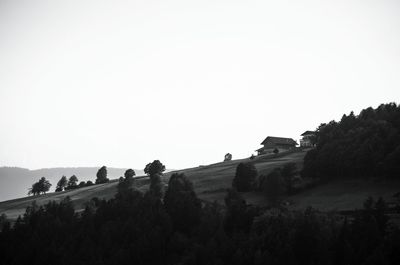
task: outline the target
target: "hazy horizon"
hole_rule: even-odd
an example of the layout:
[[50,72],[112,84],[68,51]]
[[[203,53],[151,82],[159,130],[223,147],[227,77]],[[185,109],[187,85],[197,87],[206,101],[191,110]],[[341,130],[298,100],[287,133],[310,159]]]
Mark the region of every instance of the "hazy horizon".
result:
[[179,169],[222,161],[226,152],[233,154],[233,159],[251,156],[267,135],[289,137],[298,140],[302,132],[314,129],[321,123],[340,119],[344,113],[357,112],[364,108],[390,102],[400,103],[400,4],[396,1],[289,1],[285,2],[267,1],[131,1],[3,1],[0,7],[0,166],[14,166],[32,169],[61,167],[89,167],[102,165],[119,168],[143,168],[149,162],[159,158],[168,168]]

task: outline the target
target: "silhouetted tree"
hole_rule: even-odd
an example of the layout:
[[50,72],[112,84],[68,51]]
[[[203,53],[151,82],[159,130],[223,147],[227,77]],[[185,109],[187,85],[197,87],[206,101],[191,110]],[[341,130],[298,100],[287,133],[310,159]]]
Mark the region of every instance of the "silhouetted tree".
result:
[[150,175],[150,185],[149,190],[152,194],[155,197],[160,199],[164,196],[164,192],[165,186],[161,178],[162,175],[157,173]]
[[34,182],[36,183],[32,184],[32,187],[28,189],[28,195],[32,195],[35,196],[40,194],[39,182],[38,184],[38,182]]
[[95,180],[96,184],[98,184],[106,183],[110,180],[107,177],[107,168],[106,166],[102,166],[98,171],[96,175],[96,182]]
[[144,170],[145,174],[151,176],[155,174],[162,174],[165,170],[166,169],[164,165],[158,160],[154,160],[153,162],[147,164]]
[[149,189],[153,196],[160,199],[163,197],[164,191],[164,183],[163,183],[161,178],[162,174],[165,170],[165,165],[163,165],[159,160],[155,160],[152,162],[147,164],[144,170],[145,173],[150,176],[150,189]]
[[132,169],[129,169],[125,171],[124,177],[121,176],[119,179],[119,182],[117,187],[118,191],[118,195],[120,198],[124,198],[126,196],[130,196],[130,191],[132,190],[134,181],[133,175],[134,177],[135,173]]
[[398,141],[399,145],[391,152],[387,155],[382,164],[384,169],[384,173],[388,176],[396,176],[396,174],[399,174],[400,170],[400,139],[395,139]]
[[68,186],[64,189],[66,190],[70,190],[78,188],[78,178],[74,175],[72,175],[69,179],[67,185]]
[[187,233],[191,231],[195,226],[199,224],[200,220],[201,212],[201,204],[194,191],[192,183],[190,182],[184,174],[174,173],[171,177],[169,181],[168,188],[165,194],[164,200],[164,204],[168,213],[171,217],[175,229],[182,232]]
[[296,163],[290,162],[291,163],[287,163],[282,167],[281,172],[282,177],[288,194],[291,194],[293,189],[293,177],[295,176],[296,172]]
[[9,230],[10,226],[10,223],[7,218],[6,214],[2,213],[0,216],[0,232],[5,230]]
[[57,186],[55,191],[58,192],[63,191],[64,189],[67,185],[68,180],[67,180],[66,176],[62,176],[62,178],[58,181]]
[[49,190],[52,185],[45,177],[43,177],[39,180],[39,184],[40,192],[41,192],[45,194]]
[[274,170],[265,177],[261,178],[263,179],[262,185],[262,189],[273,205],[277,205],[279,202],[280,198],[283,194],[284,190],[284,184],[280,168],[275,168]]
[[250,191],[254,188],[254,184],[257,176],[258,175],[257,170],[253,164],[251,163],[241,163],[237,166],[236,171],[236,173],[232,183],[232,186],[241,192],[245,192]]
[[227,212],[224,221],[224,226],[227,233],[231,234],[235,232],[247,232],[250,230],[254,217],[258,214],[258,210],[252,207],[248,207],[243,197],[234,189],[228,189],[226,197],[224,198],[226,207],[227,207]]
[[347,217],[345,217],[345,219],[341,228],[339,232],[338,238],[333,247],[334,251],[334,264],[342,265],[351,264],[353,263],[354,256],[354,252],[350,243],[350,239],[351,229]]
[[377,223],[379,230],[383,236],[386,230],[389,218],[388,217],[385,213],[387,209],[387,207],[386,203],[383,199],[382,197],[379,197],[375,204],[374,208],[374,212],[373,214]]
[[134,170],[133,169],[129,169],[125,171],[124,176],[126,179],[129,178],[133,178],[136,174]]
[[30,189],[29,190],[28,195],[38,195],[42,193],[46,194],[45,193],[50,190],[51,185],[49,181],[44,177],[42,177],[38,182],[34,183]]
[[89,181],[86,182],[86,186],[90,186],[95,184],[93,182],[89,180]]
[[78,186],[80,188],[85,187],[86,186],[86,182],[85,181],[81,181]]

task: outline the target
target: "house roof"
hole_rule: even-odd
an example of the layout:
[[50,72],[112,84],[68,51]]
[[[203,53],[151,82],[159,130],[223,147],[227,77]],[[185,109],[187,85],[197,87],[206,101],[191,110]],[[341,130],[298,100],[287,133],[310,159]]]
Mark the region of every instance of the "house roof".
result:
[[302,134],[300,135],[302,136],[306,135],[315,134],[315,131],[310,131],[308,130],[306,131]]
[[284,145],[297,145],[297,142],[291,138],[277,137],[269,136],[260,144],[263,145],[267,143],[277,144]]

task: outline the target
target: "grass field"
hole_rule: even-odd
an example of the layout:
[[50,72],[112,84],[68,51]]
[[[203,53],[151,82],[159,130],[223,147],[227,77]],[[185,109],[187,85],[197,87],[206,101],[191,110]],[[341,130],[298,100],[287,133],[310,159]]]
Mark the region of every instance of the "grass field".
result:
[[337,180],[308,189],[298,194],[288,197],[287,200],[292,203],[290,208],[295,209],[303,209],[309,206],[326,211],[345,211],[357,209],[362,207],[365,200],[370,196],[375,199],[382,197],[388,203],[394,203],[397,199],[393,196],[400,191],[400,182],[398,181],[375,182],[356,179],[349,180]]
[[[284,199],[289,205],[289,209],[303,209],[309,206],[323,211],[342,210],[351,210],[362,207],[363,202],[369,195],[375,198],[382,196],[389,202],[394,200],[393,194],[400,191],[400,182],[388,182],[376,183],[368,181],[358,180],[335,181],[320,185]],[[183,172],[193,182],[194,188],[199,198],[206,201],[216,201],[222,204],[226,193],[226,189],[230,188],[232,183],[236,168],[239,163],[252,161],[260,174],[268,174],[271,170],[288,162],[295,162],[300,169],[302,165],[305,151],[300,151],[292,153],[280,154],[277,156],[269,155],[256,157],[254,160],[246,159],[242,159],[185,169],[167,173],[163,178],[164,182],[168,184],[168,180],[172,173],[177,172]],[[59,201],[69,195],[74,204],[77,211],[83,209],[87,201],[94,197],[109,199],[115,195],[118,182],[116,179],[108,183],[73,190],[31,197],[26,197],[8,201],[0,202],[0,213],[5,213],[9,219],[14,220],[20,215],[24,213],[27,206],[31,205],[35,199],[38,205],[42,205],[52,200]],[[264,195],[258,192],[250,192],[243,194],[248,203],[256,205],[267,206],[268,202]],[[141,190],[146,191],[150,180],[146,177],[140,177],[135,181],[135,185]]]
[[[242,159],[219,163],[176,171],[170,172],[164,175],[163,180],[167,184],[170,176],[173,172],[180,172],[185,173],[188,178],[193,182],[195,190],[199,197],[204,200],[212,201],[216,200],[222,202],[227,188],[231,187],[232,180],[237,166],[240,162],[254,162],[259,172],[263,174],[267,173],[275,167],[290,161],[296,162],[301,166],[305,152],[302,151],[294,153],[286,154],[281,154],[277,156],[259,156],[252,160],[248,159]],[[5,213],[9,219],[14,220],[20,215],[24,213],[26,208],[35,200],[38,205],[42,205],[52,200],[59,201],[68,196],[70,197],[78,211],[84,208],[87,201],[94,197],[109,199],[116,195],[118,181],[114,180],[109,183],[91,186],[69,191],[48,193],[49,194],[32,197],[26,197],[8,201],[0,202],[0,213]],[[148,189],[148,178],[144,177],[136,180],[135,184],[140,189],[144,191]]]

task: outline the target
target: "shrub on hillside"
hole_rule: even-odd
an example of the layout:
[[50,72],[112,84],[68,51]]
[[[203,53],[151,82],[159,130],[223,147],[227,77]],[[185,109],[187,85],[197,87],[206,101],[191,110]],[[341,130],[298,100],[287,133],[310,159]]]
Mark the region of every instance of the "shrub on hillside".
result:
[[261,188],[262,190],[273,205],[278,205],[282,195],[284,194],[285,186],[284,181],[282,177],[281,170],[281,168],[276,168],[266,176],[264,176],[260,177],[261,181]]
[[0,216],[0,232],[5,230],[9,230],[10,228],[10,223],[7,218],[6,214],[2,213]]
[[135,172],[128,169],[125,173],[124,175],[125,177],[120,176],[119,181],[117,188],[118,190],[118,196],[129,196],[130,191],[133,190],[133,186],[134,180],[133,175],[134,177]]
[[291,194],[293,190],[293,177],[295,176],[296,172],[296,163],[292,162],[284,164],[281,170],[282,179],[283,179],[286,191],[289,194]]
[[240,192],[245,192],[250,191],[254,189],[255,180],[256,180],[258,174],[257,170],[253,164],[251,163],[241,163],[237,166],[236,171],[236,173],[232,183],[233,188],[235,188]]
[[224,227],[227,233],[229,234],[247,232],[250,230],[254,218],[258,213],[258,209],[253,207],[249,207],[246,202],[244,198],[234,189],[229,189],[225,198],[225,203],[227,210],[224,220]]
[[150,184],[149,191],[153,196],[157,198],[162,199],[164,195],[164,192],[165,186],[161,178],[162,175],[157,173],[156,174],[150,175]]
[[89,180],[89,181],[86,182],[86,186],[91,186],[95,184],[93,182]]
[[194,191],[192,183],[189,180],[184,174],[174,173],[171,177],[169,181],[168,188],[165,194],[164,199],[164,204],[168,213],[171,217],[173,223],[174,229],[185,233],[189,233],[195,226],[199,224],[200,220],[201,212],[201,204]]
[[78,185],[79,188],[86,187],[86,182],[85,181],[81,181]]
[[101,167],[98,171],[96,175],[96,179],[95,183],[97,184],[106,183],[110,180],[107,177],[107,168],[108,167],[105,166]]
[[225,154],[224,158],[224,162],[229,161],[233,160],[232,159],[232,154],[228,153],[226,154]]

